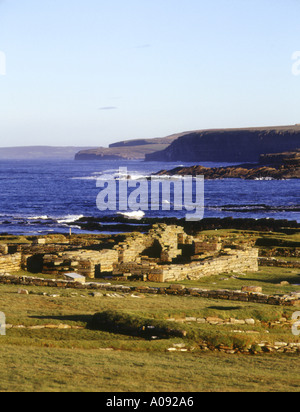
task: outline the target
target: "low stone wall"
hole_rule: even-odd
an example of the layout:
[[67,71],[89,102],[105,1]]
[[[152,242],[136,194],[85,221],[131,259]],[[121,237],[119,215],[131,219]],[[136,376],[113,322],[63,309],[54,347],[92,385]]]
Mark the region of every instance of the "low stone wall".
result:
[[179,296],[190,296],[211,299],[235,301],[251,302],[263,304],[282,306],[300,306],[300,293],[292,293],[288,295],[268,295],[260,293],[250,292],[245,292],[238,290],[209,290],[197,288],[186,288],[180,285],[172,285],[168,287],[159,287],[157,288],[141,286],[137,287],[132,286],[114,285],[103,283],[90,282],[83,284],[79,282],[53,279],[47,279],[23,276],[21,277],[12,275],[5,273],[0,274],[0,283],[27,286],[37,286],[78,289],[95,290],[102,290],[123,293],[161,294]]
[[300,262],[298,261],[288,261],[272,258],[259,258],[259,266],[279,267],[284,268],[300,268]]
[[136,277],[142,280],[147,280],[152,281],[153,278],[161,279],[162,275],[162,269],[158,265],[149,263],[142,263],[144,262],[138,263],[123,263],[114,265],[113,275],[117,277],[125,278],[132,278]]
[[300,256],[300,248],[294,247],[277,247],[279,248],[273,247],[275,248],[260,248],[260,256],[263,257],[294,257],[299,258]]
[[185,279],[196,280],[202,277],[216,275],[223,273],[253,271],[258,271],[258,250],[253,248],[242,250],[230,250],[227,255],[213,258],[199,262],[196,261],[190,264],[182,265],[172,265],[163,268],[162,275],[160,281],[164,282],[177,281],[181,281]]
[[[276,342],[273,343],[269,342],[263,342],[253,343],[248,345],[244,348],[235,348],[220,344],[221,345],[214,346],[206,342],[202,342],[199,346],[200,350],[207,351],[213,351],[221,352],[229,354],[249,354],[256,355],[262,353],[270,354],[273,353],[298,354],[300,353],[300,343]],[[193,349],[186,348],[185,344],[180,343],[178,344],[173,344],[173,346],[167,349],[169,353],[170,352],[186,352],[190,351],[193,352]]]

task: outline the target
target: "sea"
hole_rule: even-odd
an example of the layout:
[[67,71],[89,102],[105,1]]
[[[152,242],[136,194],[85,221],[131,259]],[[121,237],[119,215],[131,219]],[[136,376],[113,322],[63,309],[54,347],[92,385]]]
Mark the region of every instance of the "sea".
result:
[[[76,223],[78,219],[91,217],[104,220],[110,217],[118,216],[122,212],[107,210],[101,212],[97,206],[96,200],[100,190],[96,183],[101,177],[114,179],[119,175],[119,168],[127,168],[128,174],[127,178],[133,182],[148,177],[161,170],[193,165],[180,162],[172,163],[133,161],[90,161],[56,160],[0,160],[0,233],[31,236],[55,233],[69,233],[70,226],[73,233],[96,233],[83,230]],[[221,179],[217,180],[204,180],[204,218],[220,218],[231,217],[235,218],[272,219],[283,219],[300,222],[300,195],[298,179],[286,180],[258,180]],[[186,215],[186,211],[174,210],[171,205],[170,210],[151,210],[140,212],[132,211],[130,217],[138,221],[142,216],[154,218],[171,217],[182,218]],[[221,163],[202,162],[201,165],[208,167],[228,166],[233,164]]]

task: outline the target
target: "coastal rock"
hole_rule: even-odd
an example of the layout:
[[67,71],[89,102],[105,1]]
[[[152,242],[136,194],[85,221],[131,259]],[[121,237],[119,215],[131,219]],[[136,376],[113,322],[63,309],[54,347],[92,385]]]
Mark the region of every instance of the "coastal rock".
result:
[[172,176],[176,175],[183,176],[187,175],[196,176],[204,176],[205,179],[226,179],[239,178],[247,180],[282,179],[300,178],[300,149],[298,151],[283,153],[264,155],[260,157],[260,162],[256,164],[245,164],[234,166],[209,168],[198,165],[186,167],[178,167],[171,170],[162,170],[155,174],[157,176],[162,176],[167,175]]

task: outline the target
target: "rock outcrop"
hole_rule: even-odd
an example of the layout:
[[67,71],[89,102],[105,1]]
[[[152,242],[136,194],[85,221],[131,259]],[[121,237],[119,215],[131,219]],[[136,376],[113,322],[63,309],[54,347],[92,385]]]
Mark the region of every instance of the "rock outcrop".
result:
[[168,147],[163,151],[151,153],[146,155],[146,161],[172,161],[199,162],[203,161],[224,162],[258,162],[260,155],[270,153],[277,153],[296,150],[300,148],[300,124],[293,126],[268,127],[260,128],[230,129],[196,131],[185,134],[177,139]]
[[159,176],[166,175],[172,176],[177,175],[185,176],[186,175],[199,176],[201,175],[208,179],[241,178],[242,179],[254,179],[258,180],[265,179],[285,179],[300,178],[300,149],[299,151],[282,153],[261,155],[259,164],[245,164],[236,166],[207,168],[200,165],[198,165],[187,167],[178,167],[168,171],[166,170],[162,170],[155,174]]

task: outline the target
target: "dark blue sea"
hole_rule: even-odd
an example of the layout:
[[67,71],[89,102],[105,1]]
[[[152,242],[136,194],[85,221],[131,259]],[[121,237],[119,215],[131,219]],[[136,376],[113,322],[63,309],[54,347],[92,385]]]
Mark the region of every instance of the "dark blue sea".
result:
[[[180,166],[188,166],[188,163],[169,163],[134,161],[61,161],[41,161],[10,161],[0,161],[0,233],[35,235],[49,233],[68,233],[70,223],[73,233],[84,233],[76,223],[77,219],[84,217],[96,217],[100,219],[105,217],[114,216],[119,212],[106,211],[102,212],[97,208],[96,201],[100,189],[95,185],[99,176],[117,176],[120,167],[126,167],[132,181],[148,176],[163,169],[170,169]],[[205,208],[204,217],[261,218],[286,219],[300,222],[300,207],[299,180],[256,180],[224,179],[222,180],[205,180]],[[172,210],[145,211],[145,217],[184,217],[186,211],[176,211]],[[206,163],[200,163],[204,166],[224,166],[228,164]]]

